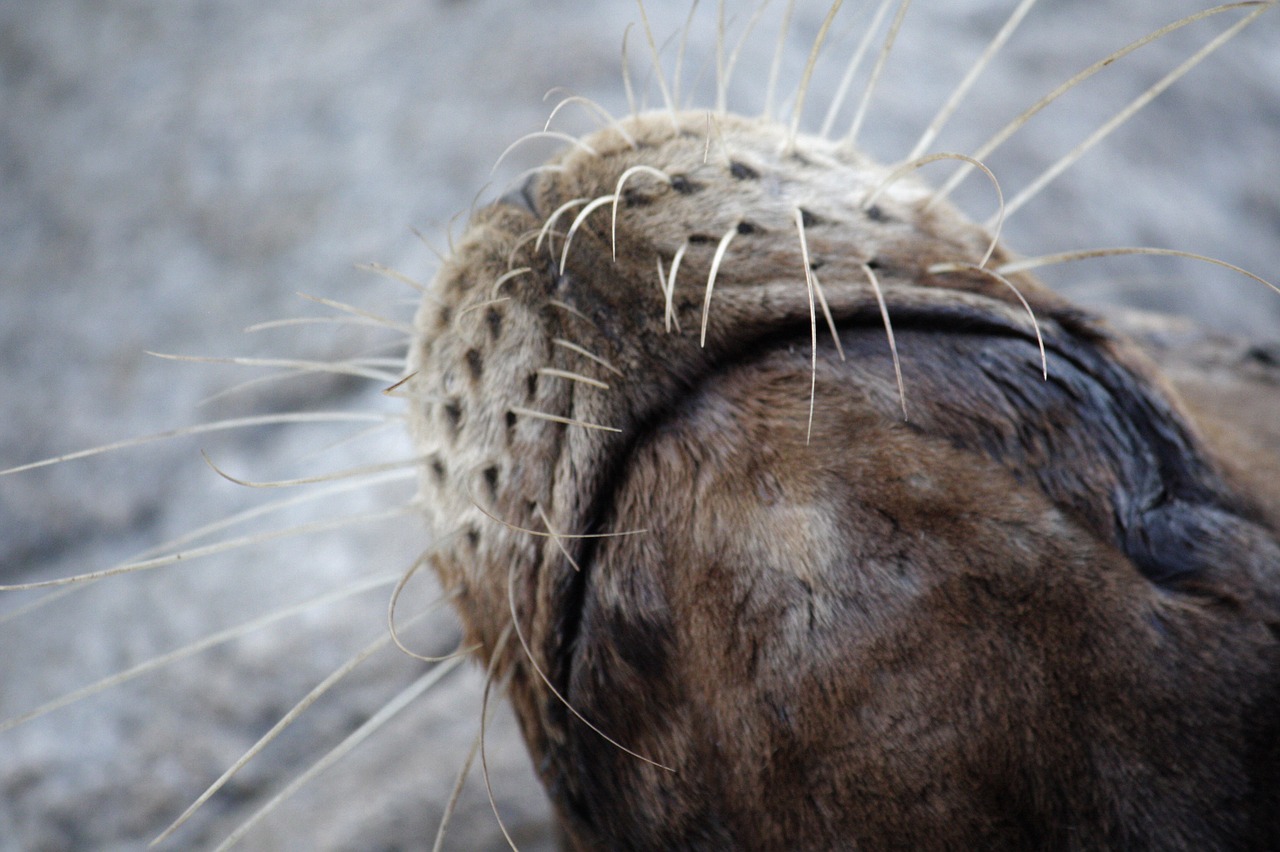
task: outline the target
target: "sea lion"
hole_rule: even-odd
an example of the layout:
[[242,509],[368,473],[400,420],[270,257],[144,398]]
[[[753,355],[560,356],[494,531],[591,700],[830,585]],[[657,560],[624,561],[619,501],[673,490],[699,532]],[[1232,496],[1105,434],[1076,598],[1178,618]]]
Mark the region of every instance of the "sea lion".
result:
[[436,544],[426,558],[454,598],[468,637],[508,691],[570,848],[1260,848],[1280,842],[1280,563],[1274,499],[1232,477],[1182,401],[1133,343],[1022,273],[998,274],[1009,255],[929,188],[841,146],[756,119],[661,110],[622,119],[581,140],[515,193],[477,215],[430,288],[418,316],[409,390],[424,506]]

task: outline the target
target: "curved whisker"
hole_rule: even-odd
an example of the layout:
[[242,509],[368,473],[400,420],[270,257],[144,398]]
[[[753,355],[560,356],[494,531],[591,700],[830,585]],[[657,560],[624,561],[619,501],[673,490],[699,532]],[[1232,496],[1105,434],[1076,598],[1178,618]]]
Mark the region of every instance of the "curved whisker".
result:
[[708,278],[703,306],[700,345],[705,348],[705,344],[708,324],[710,304],[715,281],[721,263],[729,245],[738,232],[738,225],[730,228],[720,240],[713,258]]
[[905,395],[905,386],[895,339],[886,303],[878,280],[874,272],[868,264],[862,262],[861,267],[872,288],[878,303],[891,353],[904,422],[909,420]]

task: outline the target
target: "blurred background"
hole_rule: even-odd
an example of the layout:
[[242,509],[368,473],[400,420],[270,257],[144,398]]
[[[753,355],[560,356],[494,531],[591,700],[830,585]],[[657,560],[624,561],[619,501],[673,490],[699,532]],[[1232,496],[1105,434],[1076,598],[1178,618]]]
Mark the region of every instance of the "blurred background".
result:
[[[551,154],[554,142],[530,141],[491,175],[492,164],[514,138],[541,128],[552,105],[571,92],[625,114],[619,59],[625,25],[639,19],[635,4],[482,0],[302,0],[157,3],[138,0],[0,0],[0,466],[207,421],[294,410],[396,414],[397,402],[378,393],[396,379],[404,335],[365,324],[313,324],[243,330],[274,318],[339,316],[299,291],[409,322],[416,291],[356,265],[377,262],[425,282],[478,196],[494,197],[514,174]],[[339,530],[313,530],[77,590],[27,612],[42,595],[0,593],[0,721],[160,653],[367,577],[392,577],[379,586],[305,612],[0,734],[0,849],[134,849],[152,838],[316,683],[384,633],[390,585],[425,545],[413,516],[361,519],[411,498],[411,470],[399,477],[250,519],[199,544],[355,517]],[[1050,186],[1005,226],[1006,243],[1025,255],[1121,245],[1165,246],[1213,256],[1277,280],[1280,266],[1280,13],[1272,12],[1193,71]],[[237,487],[203,462],[250,480],[296,479],[409,456],[394,420],[375,433],[364,423],[277,425],[185,437],[0,479],[0,583],[24,582],[108,568],[203,525],[295,492]],[[481,674],[469,664],[450,674],[362,746],[300,791],[245,837],[242,849],[426,849],[479,727]],[[934,147],[967,152],[1064,78],[1126,43],[1201,6],[1202,0],[1102,4],[1063,0],[1036,6]],[[1010,2],[917,0],[874,95],[859,144],[883,162],[902,158],[1014,4]],[[169,843],[167,848],[209,848],[430,668],[393,650],[381,650],[311,709]],[[1189,315],[1216,329],[1265,341],[1280,338],[1280,297],[1236,274],[1192,261],[1129,257],[1046,270],[1049,283],[1102,310],[1115,303]],[[1189,27],[1124,59],[1053,105],[988,160],[1009,196],[1241,14],[1235,11]],[[546,809],[511,721],[499,710],[485,744],[497,803],[522,848],[551,848]],[[815,129],[873,9],[846,2],[813,83],[805,123]],[[758,112],[785,2],[773,0],[738,60],[730,106]],[[353,360],[380,372],[370,380],[335,373],[267,384],[276,368],[164,361],[145,353]],[[504,846],[476,768],[462,794],[446,848],[491,849]],[[714,77],[715,3],[704,2],[694,18],[685,65],[686,89],[704,106]],[[780,94],[790,97],[826,6],[800,1],[784,44]],[[673,65],[687,3],[645,0],[667,69]],[[425,619],[411,636],[421,654],[446,654],[457,640],[455,623],[445,612]],[[647,47],[637,27],[628,46],[635,86],[657,104]],[[956,199],[981,220],[994,209],[990,186],[971,177]],[[752,2],[728,4],[731,43],[757,8]],[[587,112],[567,108],[555,126],[578,133],[593,126]],[[425,577],[406,590],[408,615],[434,596]],[[939,183],[950,170],[937,164],[922,174]]]

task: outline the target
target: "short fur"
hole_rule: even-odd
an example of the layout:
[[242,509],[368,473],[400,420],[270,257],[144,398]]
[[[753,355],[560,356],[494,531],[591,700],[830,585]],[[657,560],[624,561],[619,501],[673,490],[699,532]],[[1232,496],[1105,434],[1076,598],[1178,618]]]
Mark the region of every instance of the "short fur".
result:
[[[590,135],[515,196],[478,214],[423,303],[414,355],[415,435],[423,454],[423,505],[438,542],[429,555],[483,657],[511,678],[509,691],[537,766],[573,848],[1236,848],[1280,845],[1280,570],[1275,487],[1218,460],[1233,451],[1222,427],[1203,429],[1136,346],[1023,274],[1011,278],[1036,314],[1036,325],[1005,283],[984,272],[931,272],[937,263],[979,264],[991,237],[909,178],[895,181],[867,206],[889,172],[849,150],[766,123],[698,113],[650,113]],[[844,354],[824,330],[812,355],[812,322],[826,326],[810,294],[796,218]],[[873,282],[882,289],[901,358],[908,416],[904,420]],[[624,184],[615,215],[607,202],[571,228],[585,202],[613,195],[626,169],[640,165]],[[662,288],[680,254],[671,330]],[[578,720],[548,685],[604,734],[662,767],[627,753]],[[1048,380],[1042,377],[1037,325],[1047,352]],[[718,248],[722,258],[710,296],[706,287]],[[500,641],[514,616],[521,641]],[[538,236],[555,210],[581,200]]]

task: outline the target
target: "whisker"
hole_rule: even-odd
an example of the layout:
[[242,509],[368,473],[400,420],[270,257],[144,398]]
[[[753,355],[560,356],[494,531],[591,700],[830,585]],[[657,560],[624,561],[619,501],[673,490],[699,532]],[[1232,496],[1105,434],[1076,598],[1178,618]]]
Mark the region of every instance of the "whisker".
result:
[[482,774],[489,802],[502,834],[514,852],[519,852],[504,823],[498,809],[491,783],[484,744],[489,712],[489,698],[494,675],[499,661],[510,638],[511,625],[507,625],[499,636],[486,673],[481,705],[481,722],[479,738]]
[[511,297],[501,297],[487,300],[485,300],[468,306],[457,312],[454,318],[455,322],[462,317],[477,310],[506,302],[511,301]]
[[618,433],[624,431],[619,428],[583,421],[521,407],[513,407],[508,410],[516,415],[527,416],[567,425],[578,426],[586,429]]
[[579,534],[557,533],[538,531],[513,524],[497,516],[486,509],[475,499],[473,494],[468,489],[468,496],[469,500],[475,508],[487,517],[508,529],[542,538],[578,540],[579,539],[603,539],[623,537],[648,533],[647,529],[630,530],[626,531],[605,533]]
[[518,277],[532,272],[532,268],[526,266],[509,270],[497,278],[491,288],[491,293],[496,294],[505,283]]
[[299,359],[275,359],[265,358],[193,356],[147,351],[148,355],[166,360],[194,363],[215,364],[256,367],[277,367],[290,369],[302,373],[324,373],[351,376],[370,379],[381,383],[394,382],[398,377],[394,374],[363,368],[350,362],[334,362]]
[[854,77],[860,68],[873,40],[894,0],[881,0],[857,47],[846,64],[845,70],[829,105],[819,132],[820,137],[829,138],[836,117],[843,105]]
[[555,223],[559,217],[572,208],[588,203],[591,200],[587,198],[575,198],[562,204],[547,218],[539,232],[535,242],[534,249],[535,253],[540,250],[543,240],[553,228]]
[[591,156],[598,158],[601,154],[582,140],[570,134],[557,131],[544,131],[532,132],[521,137],[509,145],[499,156],[491,169],[492,176],[508,155],[518,147],[529,141],[544,138],[555,139],[569,144],[584,151]]
[[1007,20],[940,109],[906,158],[909,161],[921,157],[956,111],[978,78],[1013,33],[1037,0],[1022,0]]
[[812,46],[796,92],[785,150],[789,152],[793,150],[809,87],[823,43],[828,35],[833,21],[844,0],[835,0],[828,12],[821,26]]
[[586,376],[581,374],[550,367],[543,367],[536,370],[536,374],[547,376],[561,378],[580,383],[605,390],[609,390],[610,386],[606,383]]
[[96,581],[110,577],[160,568],[275,540],[290,537],[324,532],[409,515],[409,507],[399,507],[394,509],[339,517],[231,539],[221,542],[153,558],[126,563],[99,570],[51,580],[0,585],[0,592],[60,587]]
[[598,329],[597,324],[590,318],[574,307],[563,301],[554,299],[548,299],[546,303],[547,305],[564,311],[577,318]]
[[618,203],[621,198],[625,183],[633,174],[647,173],[657,177],[669,185],[672,180],[671,176],[659,169],[645,165],[634,165],[625,170],[618,179],[612,201],[612,223],[611,227],[612,253],[612,259],[616,263],[617,255],[617,213]]
[[814,289],[825,318],[837,352],[841,361],[845,362],[846,358],[840,338],[836,328],[834,318],[827,301],[817,273],[811,270],[810,272],[814,285]]
[[592,99],[578,95],[571,95],[561,100],[552,110],[544,126],[544,131],[549,130],[552,121],[562,108],[571,104],[581,105],[601,119],[605,125],[614,129],[634,151],[638,146],[634,138],[609,111]]
[[178,661],[195,655],[205,650],[234,640],[313,608],[354,597],[377,588],[384,587],[394,582],[394,576],[381,576],[364,580],[347,588],[329,592],[212,634],[169,652],[151,658],[128,668],[66,693],[23,714],[0,722],[0,733],[11,729]]
[[713,258],[708,278],[703,307],[700,345],[705,348],[705,344],[709,315],[709,308],[715,281],[720,265],[731,241],[738,233],[736,224],[720,240]]
[[[998,209],[991,222],[987,226],[992,232],[992,238],[978,266],[985,266],[997,247],[1005,218],[1006,208],[1001,186],[993,172],[984,164],[976,159],[963,154],[948,152],[940,152],[903,163],[894,169],[890,173],[863,203],[861,208],[864,212],[869,210],[882,193],[894,182],[907,173],[939,160],[949,159],[962,161],[980,170],[988,177],[997,195]],[[922,210],[927,211],[939,200],[939,196],[934,195]]]
[[331,325],[351,327],[365,327],[383,329],[387,327],[386,323],[378,321],[352,317],[329,317],[298,317],[268,321],[253,324],[243,329],[244,333],[249,334],[278,329],[291,327],[317,325]]
[[457,657],[437,665],[388,702],[382,708],[268,802],[226,838],[217,848],[217,852],[229,849],[272,811],[317,776],[329,768],[428,690],[432,686],[463,662],[464,657]]
[[849,147],[854,147],[873,94],[882,72],[894,45],[907,11],[912,0],[902,0],[891,24],[884,43],[870,74],[866,88],[852,123],[844,139],[844,143]]
[[683,65],[686,54],[688,36],[699,4],[699,0],[694,0],[690,5],[690,9],[681,32],[672,81],[672,101],[677,104],[681,103],[680,92],[682,81]]
[[373,474],[415,468],[423,462],[423,458],[419,456],[377,464],[372,464],[316,476],[286,480],[266,481],[254,481],[238,478],[230,474],[214,463],[208,453],[202,450],[201,455],[206,464],[221,477],[234,484],[245,487],[262,489],[273,488],[286,488],[319,483],[346,480]]
[[971,271],[986,275],[1008,287],[1018,299],[1030,318],[1036,338],[1042,363],[1042,374],[1044,381],[1048,379],[1046,350],[1038,321],[1030,305],[1021,292],[1010,280],[998,271],[987,269],[982,265],[976,265],[965,263],[943,263],[928,267],[928,274],[942,274],[955,271]]
[[577,562],[569,552],[563,543],[562,536],[555,532],[550,521],[540,504],[538,508],[539,517],[547,528],[553,542],[569,562],[575,572],[581,573],[581,569]]
[[11,475],[155,442],[221,431],[253,428],[262,426],[310,423],[339,423],[344,422],[359,423],[382,422],[388,418],[386,414],[336,411],[300,412],[252,416],[214,421],[123,440],[32,462],[0,471],[0,476]]
[[673,99],[661,67],[660,55],[649,22],[643,0],[637,0],[646,39],[652,56],[653,68],[665,105],[670,114],[673,128],[678,130],[678,124],[675,103]]
[[595,199],[585,206],[575,219],[566,235],[560,260],[559,272],[562,276],[565,270],[572,239],[587,217],[593,212],[600,207],[615,201],[616,196],[606,195]]
[[897,347],[886,303],[881,288],[873,270],[864,262],[861,266],[870,283],[876,297],[885,328],[888,341],[890,347],[904,421],[908,421],[908,416],[905,395],[905,389]]
[[777,84],[780,73],[783,54],[794,8],[795,0],[788,0],[779,29],[778,36],[771,63],[766,87],[762,117],[770,121],[774,120],[773,110]]
[[816,395],[817,339],[817,332],[814,284],[803,220],[803,212],[798,206],[794,211],[794,217],[798,233],[809,303],[811,332],[811,385],[807,431],[806,436],[806,445],[810,444],[811,438]]
[[730,54],[724,69],[722,84],[718,97],[718,111],[722,113],[727,111],[727,93],[732,81],[734,71],[747,40],[772,0],[764,0],[759,2],[755,11],[749,19]]
[[673,300],[676,284],[677,273],[681,262],[690,244],[686,240],[676,252],[673,258],[665,294],[665,325],[667,333],[671,333],[672,323],[679,332],[680,326],[679,319],[674,310]]
[[624,377],[624,373],[608,361],[601,357],[570,341],[560,338],[553,338],[551,342],[554,345],[559,346],[587,358],[620,377]]
[[[1125,56],[1144,46],[1192,23],[1232,9],[1258,6],[1256,0],[1226,4],[1192,14],[1166,25],[1132,42],[1101,59],[1074,75],[1020,114],[979,147],[972,155],[975,159],[985,161],[989,155],[1026,124],[1037,114],[1068,91]],[[939,190],[939,197],[946,198],[973,169],[965,164]],[[1263,6],[1267,9],[1275,0],[1270,1]]]
[[[411,580],[426,564],[426,556],[415,561],[413,565],[397,579],[389,600],[387,617],[388,635],[398,650],[410,657],[423,662],[434,663],[442,662],[457,656],[464,656],[476,650],[480,646],[461,647],[444,656],[423,655],[412,650],[400,639],[400,631],[396,621],[395,614],[401,595]],[[428,612],[435,611],[444,601],[455,597],[453,592],[441,597],[425,612],[414,616],[406,622],[406,626],[413,624]]]
[[[398,271],[379,263],[371,262],[353,265],[358,270],[371,272],[386,278],[402,283],[423,294],[427,293],[427,287],[419,282]],[[435,249],[428,246],[432,251],[436,252],[443,264],[445,258]],[[425,241],[425,237],[418,233],[419,237]]]
[[530,664],[539,678],[557,699],[579,720],[607,742],[625,753],[657,768],[674,773],[674,769],[627,748],[605,733],[582,715],[561,693],[551,682],[536,660],[520,626],[515,597],[515,586],[516,566],[513,562],[508,571],[508,598],[512,619],[511,624]]
[[621,73],[625,93],[628,104],[629,114],[634,118],[639,114],[633,85],[631,80],[628,56],[628,39],[630,31],[634,27],[634,23],[628,23],[625,27],[623,32],[620,55]]
[[1139,96],[1070,151],[1045,170],[1009,202],[1007,213],[1011,215],[1038,194],[1044,187],[1077,161],[1089,150],[1104,139],[1152,100],[1254,21],[1259,16],[1268,10],[1269,6],[1263,6],[1242,19],[1206,44],[1199,50]]
[[1253,280],[1280,294],[1280,287],[1243,268],[1212,257],[1179,250],[1145,247],[1118,247],[1075,251],[1046,255],[1009,262],[998,267],[996,271],[1002,274],[1007,274],[1071,261],[1112,256],[1135,255],[1148,255],[1181,257],[1211,264],[1230,270]]
[[368,320],[390,329],[412,336],[416,330],[411,324],[401,322],[357,307],[347,303],[305,293],[300,291],[295,294],[302,298],[333,309],[346,314]]

